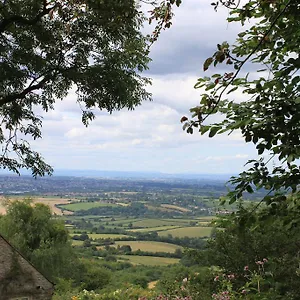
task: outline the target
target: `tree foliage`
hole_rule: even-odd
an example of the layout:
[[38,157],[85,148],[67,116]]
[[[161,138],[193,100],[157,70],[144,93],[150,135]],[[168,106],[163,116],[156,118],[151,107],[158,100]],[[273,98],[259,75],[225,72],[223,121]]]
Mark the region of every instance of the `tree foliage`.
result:
[[218,221],[218,225],[225,229],[216,233],[215,239],[209,241],[206,253],[209,265],[218,265],[225,274],[235,274],[235,290],[237,290],[249,280],[249,276],[256,270],[263,260],[267,261],[265,268],[265,277],[261,284],[259,293],[255,292],[249,299],[268,299],[268,293],[272,293],[276,295],[276,299],[298,299],[300,291],[298,282],[300,273],[299,264],[299,242],[300,240],[299,229],[297,225],[299,218],[299,203],[294,199],[290,198],[285,201],[277,205],[267,206],[254,211],[253,208],[246,209],[242,208],[237,215],[225,218]]
[[0,0],[0,114],[1,118],[0,141],[2,147],[0,166],[18,173],[20,168],[31,169],[33,176],[51,174],[52,169],[37,152],[31,149],[29,140],[41,138],[42,117],[37,112],[52,110],[56,101],[65,97],[72,88],[76,91],[76,101],[82,110],[82,120],[85,126],[95,117],[93,110],[96,108],[110,112],[124,108],[132,109],[151,96],[143,88],[150,81],[146,78],[141,77],[140,72],[146,69],[149,61],[147,39],[140,31],[144,17],[135,1],[103,0],[21,0]]
[[[243,26],[246,22],[251,25],[239,33],[234,45],[230,45],[226,42],[218,44],[215,53],[205,61],[203,67],[204,71],[223,64],[227,72],[199,78],[195,86],[196,89],[201,89],[201,100],[198,106],[191,108],[192,118],[184,117],[180,120],[184,123],[184,129],[190,134],[196,129],[202,134],[208,133],[209,137],[213,137],[217,134],[230,133],[236,130],[240,131],[245,141],[255,145],[259,158],[248,162],[249,169],[230,181],[235,185],[235,190],[228,194],[231,203],[241,198],[244,192],[252,193],[254,188],[267,190],[266,196],[262,200],[269,204],[287,199],[286,197],[274,192],[282,190],[298,193],[298,186],[300,175],[300,170],[297,162],[300,156],[300,141],[299,137],[300,123],[299,104],[300,106],[300,55],[299,51],[300,33],[300,5],[298,0],[276,0],[272,1],[246,1],[243,5],[236,1],[221,1],[213,4],[216,10],[222,4],[227,6],[230,11],[228,22],[240,22]],[[216,114],[224,117],[221,121],[210,124],[209,120],[211,116]],[[235,101],[235,90],[243,93],[242,102]],[[269,165],[273,160],[273,166]]]
[[[63,222],[53,219],[49,207],[43,204],[38,203],[33,205],[29,199],[24,201],[16,201],[8,202],[7,207],[7,213],[0,217],[0,233],[5,237],[31,262],[44,274],[53,280],[57,277],[62,277],[71,278],[77,267],[77,260],[74,253],[66,230]],[[71,267],[73,270],[71,273]]]

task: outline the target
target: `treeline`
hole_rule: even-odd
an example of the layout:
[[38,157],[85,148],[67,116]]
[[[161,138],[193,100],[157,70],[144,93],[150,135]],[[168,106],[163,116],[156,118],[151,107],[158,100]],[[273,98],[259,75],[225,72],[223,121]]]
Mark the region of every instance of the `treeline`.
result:
[[[104,206],[96,207],[85,210],[80,210],[74,213],[74,215],[81,216],[91,215],[112,216],[119,216],[138,217],[172,218],[184,215],[188,216],[201,215],[206,215],[207,213],[206,211],[202,211],[199,209],[195,209],[192,211],[182,212],[174,210],[169,211],[165,210],[155,209],[150,209],[142,203],[138,202],[133,202],[127,206]],[[63,206],[59,207],[63,209]]]
[[115,247],[114,244],[108,245],[107,245],[102,249],[97,248],[97,246],[90,244],[84,248],[90,247],[92,250],[92,255],[96,257],[102,257],[107,261],[117,261],[117,255],[123,255],[144,256],[162,257],[177,258],[181,258],[183,257],[183,253],[181,249],[180,248],[176,249],[174,253],[157,251],[157,252],[144,251],[139,249],[134,251],[131,249],[130,245],[124,245]]
[[[206,244],[206,238],[183,237],[179,238],[180,237],[174,237],[170,234],[166,236],[159,236],[157,232],[130,232],[131,236],[125,236],[113,239],[109,238],[101,239],[102,238],[95,239],[89,238],[88,232],[83,232],[79,234],[75,234],[72,238],[74,240],[79,240],[84,241],[88,240],[96,242],[98,246],[112,245],[115,241],[130,241],[134,240],[145,241],[152,241],[163,242],[172,244],[188,248],[199,249],[204,249]],[[126,234],[126,231],[122,232]],[[116,232],[119,233],[121,232]]]

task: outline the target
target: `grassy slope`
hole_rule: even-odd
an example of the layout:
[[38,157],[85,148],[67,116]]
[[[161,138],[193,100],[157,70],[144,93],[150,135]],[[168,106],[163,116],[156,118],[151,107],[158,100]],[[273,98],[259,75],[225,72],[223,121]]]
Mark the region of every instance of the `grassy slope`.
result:
[[179,263],[179,259],[173,258],[158,257],[146,256],[138,256],[124,255],[120,255],[122,256],[118,256],[121,260],[122,261],[127,261],[135,265],[146,265],[153,266],[157,265],[162,266],[167,266],[167,265]]
[[189,237],[203,237],[210,236],[212,228],[213,227],[186,227],[184,228],[171,229],[169,230],[163,231],[159,231],[158,234],[160,236],[166,236],[169,234],[170,234],[174,237],[178,237],[182,238],[186,236]]
[[81,202],[77,203],[74,203],[60,206],[64,209],[71,211],[87,210],[92,208],[99,207],[108,207],[108,206],[112,207],[116,207],[118,205],[114,204],[101,202]]
[[155,252],[159,252],[174,253],[176,249],[184,249],[181,246],[168,243],[159,242],[153,241],[116,241],[114,246],[130,245],[131,249],[134,251],[136,251],[140,249],[142,251]]

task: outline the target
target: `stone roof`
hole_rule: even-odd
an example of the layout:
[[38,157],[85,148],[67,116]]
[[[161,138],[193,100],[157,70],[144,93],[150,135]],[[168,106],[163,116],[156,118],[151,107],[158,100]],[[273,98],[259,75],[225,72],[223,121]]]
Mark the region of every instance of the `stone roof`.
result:
[[15,248],[0,234],[0,300],[8,300],[20,297],[31,300],[46,300],[51,299],[54,289],[54,284],[43,275]]

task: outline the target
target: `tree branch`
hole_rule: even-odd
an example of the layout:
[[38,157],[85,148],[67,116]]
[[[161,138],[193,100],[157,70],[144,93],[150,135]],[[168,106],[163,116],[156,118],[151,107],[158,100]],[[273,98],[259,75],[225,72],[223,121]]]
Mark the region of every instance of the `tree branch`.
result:
[[27,94],[35,90],[37,90],[43,87],[47,82],[50,78],[46,76],[45,78],[38,83],[33,85],[32,84],[30,85],[20,93],[14,93],[7,96],[1,99],[0,100],[0,107],[6,104],[14,101],[19,99],[23,99]]
[[282,10],[276,17],[271,24],[269,28],[264,34],[257,45],[248,55],[241,63],[236,72],[226,84],[219,95],[217,100],[214,106],[211,110],[201,121],[199,119],[199,124],[204,122],[215,110],[220,102],[222,97],[224,93],[227,89],[233,82],[236,78],[240,72],[245,63],[251,58],[260,47],[265,40],[266,37],[268,36],[272,29],[276,24],[279,19],[285,12],[288,6],[291,4],[292,0],[289,0],[285,6]]
[[44,3],[43,10],[32,19],[27,19],[21,16],[15,15],[3,20],[0,24],[0,33],[3,33],[7,28],[9,26],[13,23],[17,23],[23,25],[34,25],[40,21],[43,16],[49,13],[49,12],[57,7],[57,5],[56,3],[53,7],[47,8],[46,7],[47,5],[46,0]]

